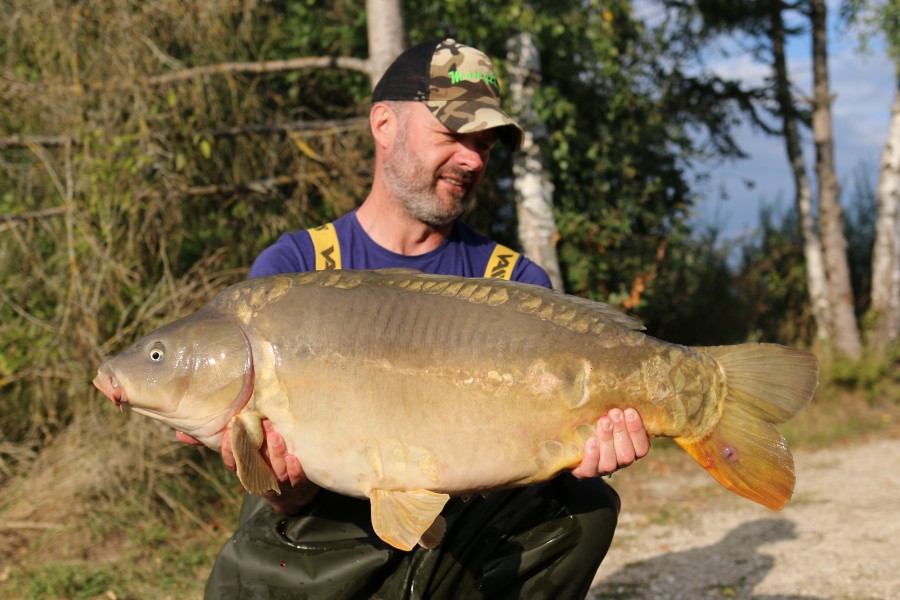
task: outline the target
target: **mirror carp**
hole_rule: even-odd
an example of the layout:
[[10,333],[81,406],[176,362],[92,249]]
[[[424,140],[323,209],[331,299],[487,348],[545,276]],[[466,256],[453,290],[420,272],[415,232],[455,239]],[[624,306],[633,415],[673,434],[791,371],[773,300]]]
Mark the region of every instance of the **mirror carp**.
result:
[[635,407],[651,435],[671,437],[728,490],[775,510],[784,506],[792,495],[795,479],[792,454],[774,425],[788,420],[809,402],[817,385],[818,362],[810,352],[773,344],[694,347],[676,345],[645,335],[638,321],[605,304],[522,283],[429,274],[389,268],[381,271],[325,271],[260,277],[225,288],[198,312],[158,329],[101,365],[93,384],[118,405],[167,424],[218,450],[228,424],[240,482],[252,494],[278,491],[278,482],[259,451],[264,440],[262,419],[269,419],[313,483],[342,494],[371,499],[373,529],[385,542],[407,551],[417,543],[434,547],[443,533],[442,507],[450,498],[542,482],[578,465],[598,418],[614,407]]

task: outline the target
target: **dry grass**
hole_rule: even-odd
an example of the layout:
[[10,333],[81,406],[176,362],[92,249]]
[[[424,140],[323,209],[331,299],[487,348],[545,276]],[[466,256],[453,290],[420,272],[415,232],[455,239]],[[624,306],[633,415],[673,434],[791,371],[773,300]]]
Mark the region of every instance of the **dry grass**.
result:
[[233,527],[240,499],[237,483],[221,465],[217,455],[176,442],[171,430],[147,419],[97,408],[75,421],[45,449],[28,469],[6,482],[0,514],[0,586],[0,596],[13,598],[63,597],[84,598],[106,592],[115,597],[157,597],[162,590],[179,598],[198,594],[213,556]]

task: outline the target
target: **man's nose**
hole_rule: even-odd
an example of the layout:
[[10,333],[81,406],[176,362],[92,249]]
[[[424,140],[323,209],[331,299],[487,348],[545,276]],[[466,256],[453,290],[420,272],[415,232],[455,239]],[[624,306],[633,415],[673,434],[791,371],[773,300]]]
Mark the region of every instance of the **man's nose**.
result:
[[480,171],[484,169],[488,159],[488,151],[483,151],[474,143],[466,141],[460,141],[457,156],[457,161],[460,166],[472,171]]

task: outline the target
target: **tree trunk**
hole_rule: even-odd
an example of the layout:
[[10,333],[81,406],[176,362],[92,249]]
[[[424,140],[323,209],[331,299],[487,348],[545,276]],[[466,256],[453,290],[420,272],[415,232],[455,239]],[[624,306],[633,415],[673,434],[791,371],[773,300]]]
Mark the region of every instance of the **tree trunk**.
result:
[[897,66],[895,96],[887,141],[882,154],[878,187],[876,191],[877,209],[875,240],[873,251],[872,280],[872,310],[874,318],[868,346],[879,355],[883,355],[886,348],[900,333],[900,205],[900,138],[900,65]]
[[775,79],[775,93],[781,116],[786,149],[795,184],[795,201],[802,233],[810,299],[818,339],[826,344],[830,343],[831,322],[831,307],[828,296],[823,249],[816,229],[812,206],[812,192],[805,165],[798,127],[798,119],[791,93],[785,54],[785,33],[780,3],[772,8],[770,33],[773,51],[773,68]]
[[813,111],[813,130],[815,143],[821,235],[824,249],[829,298],[832,308],[832,333],[835,349],[839,354],[855,359],[861,355],[861,340],[855,312],[847,253],[847,243],[844,231],[844,221],[839,199],[840,191],[835,169],[831,112],[831,97],[828,78],[826,14],[825,0],[811,0],[811,11],[814,88]]
[[514,113],[525,134],[522,150],[514,155],[513,169],[518,225],[518,237],[526,255],[542,267],[548,274],[554,289],[562,291],[564,287],[555,246],[559,237],[553,213],[553,184],[549,181],[540,143],[547,141],[547,128],[538,115],[534,102],[535,85],[541,80],[539,52],[530,33],[520,31],[507,41],[510,95]]
[[407,48],[406,33],[400,0],[366,0],[368,45],[369,47],[370,79],[373,89],[384,72],[394,59]]

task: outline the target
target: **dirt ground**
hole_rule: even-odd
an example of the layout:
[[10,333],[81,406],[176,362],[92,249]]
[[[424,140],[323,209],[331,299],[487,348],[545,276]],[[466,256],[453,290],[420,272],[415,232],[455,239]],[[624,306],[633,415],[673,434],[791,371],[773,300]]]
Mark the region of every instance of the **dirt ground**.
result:
[[[900,599],[900,433],[891,437],[816,451],[795,451],[797,484],[792,502],[780,512],[771,511],[723,490],[709,476],[673,452],[661,452],[663,460],[654,459],[654,453],[633,467],[615,475],[612,481],[623,499],[623,509],[614,544],[598,572],[590,597],[597,599],[653,599],[750,598],[759,600],[868,599]],[[647,469],[660,476],[648,476]]]

